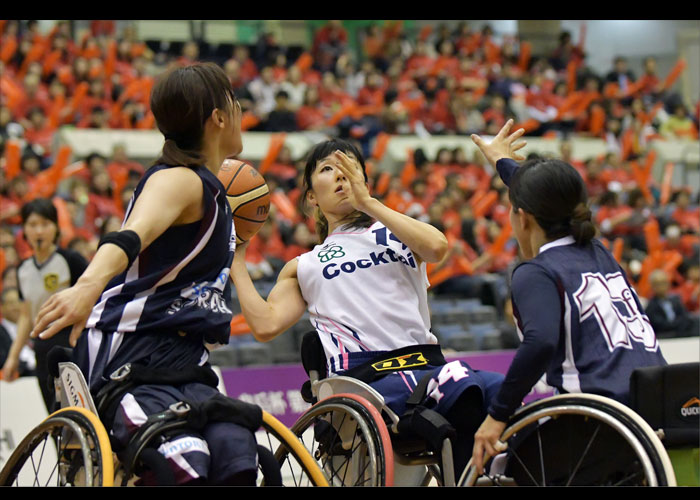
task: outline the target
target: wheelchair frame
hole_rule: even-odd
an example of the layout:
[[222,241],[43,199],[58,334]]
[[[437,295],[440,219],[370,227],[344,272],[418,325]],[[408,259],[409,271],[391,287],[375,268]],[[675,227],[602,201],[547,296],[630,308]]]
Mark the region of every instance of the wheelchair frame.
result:
[[[133,484],[133,468],[151,441],[167,430],[186,427],[187,421],[183,418],[188,409],[174,404],[166,413],[169,418],[150,426],[136,436],[135,449],[129,464],[115,463],[108,434],[97,415],[93,401],[84,378],[78,367],[72,363],[59,363],[59,376],[56,381],[58,395],[63,407],[50,415],[30,432],[15,449],[0,472],[0,485],[19,485],[24,478],[21,470],[26,463],[31,465],[30,472],[35,476],[29,480],[31,486],[112,486],[117,482],[122,485]],[[278,466],[291,468],[294,485],[328,486],[326,478],[311,456],[290,430],[269,413],[263,411],[261,431],[268,435],[268,445],[272,444],[271,435],[276,441]],[[51,462],[48,477],[38,477],[44,458],[50,459],[55,446],[57,459]],[[262,486],[267,481],[263,475]]]

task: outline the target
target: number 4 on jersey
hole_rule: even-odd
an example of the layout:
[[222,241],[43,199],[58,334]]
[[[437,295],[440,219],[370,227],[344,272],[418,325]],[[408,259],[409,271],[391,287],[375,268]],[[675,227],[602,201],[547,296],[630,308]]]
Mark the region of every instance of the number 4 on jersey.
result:
[[444,395],[439,389],[441,386],[450,381],[456,382],[464,378],[469,376],[469,370],[458,361],[453,361],[443,366],[436,379],[432,378],[428,384],[427,391],[428,396],[433,398],[438,403]]

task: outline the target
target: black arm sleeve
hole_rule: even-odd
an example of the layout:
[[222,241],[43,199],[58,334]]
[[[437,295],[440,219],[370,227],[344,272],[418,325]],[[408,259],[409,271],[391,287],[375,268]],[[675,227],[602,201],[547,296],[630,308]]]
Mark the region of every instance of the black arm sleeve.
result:
[[517,162],[511,159],[507,158],[501,158],[496,163],[496,167],[499,174],[506,186],[510,186],[510,180],[512,176],[519,167]]
[[539,265],[525,263],[516,268],[513,275],[512,288],[513,310],[523,338],[498,394],[491,403],[488,412],[494,419],[504,422],[511,416],[520,405],[523,399],[546,371],[558,345],[562,312],[560,295],[555,280]]

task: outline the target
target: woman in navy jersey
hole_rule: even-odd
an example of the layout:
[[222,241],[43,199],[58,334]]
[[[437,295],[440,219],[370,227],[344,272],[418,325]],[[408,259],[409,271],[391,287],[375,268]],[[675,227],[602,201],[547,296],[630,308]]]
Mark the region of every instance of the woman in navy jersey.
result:
[[524,261],[514,269],[512,279],[512,295],[513,311],[522,341],[501,387],[488,409],[488,415],[475,435],[473,463],[481,473],[484,450],[492,457],[503,448],[499,439],[509,418],[542,375],[546,374],[548,384],[563,393],[595,393],[627,404],[631,372],[637,367],[665,364],[656,337],[637,295],[629,283],[624,272],[606,248],[594,237],[596,232],[587,203],[586,187],[577,171],[564,161],[545,159],[530,160],[519,166],[515,161],[524,159],[516,152],[526,144],[519,139],[525,131],[521,128],[509,135],[512,124],[510,119],[490,143],[473,134],[473,139],[508,187],[511,204],[510,220]]
[[[235,247],[235,235],[230,208],[217,173],[224,159],[241,153],[241,111],[226,75],[217,65],[205,63],[172,70],[159,79],[151,94],[151,105],[158,127],[166,138],[161,158],[143,176],[132,197],[121,230],[105,235],[89,267],[74,286],[52,297],[41,309],[32,335],[47,339],[66,326],[73,325],[71,339],[74,361],[80,366],[94,395],[109,386],[110,375],[128,363],[155,374],[162,383],[139,385],[125,394],[102,416],[120,448],[149,416],[166,410],[173,402],[185,401],[196,407],[220,400],[216,386],[217,378],[208,363],[208,345],[228,343],[232,313],[229,271]],[[232,422],[210,422],[200,431],[176,436],[158,448],[172,466],[177,484],[252,484],[255,479],[257,467],[256,443],[252,431]]]
[[[383,395],[388,406],[400,416],[406,408],[406,401],[423,378],[428,382],[423,405],[444,415],[458,431],[459,440],[454,444],[455,470],[460,473],[470,456],[474,431],[485,415],[485,407],[502,379],[500,374],[475,371],[460,361],[446,363],[431,329],[427,298],[426,262],[437,262],[443,258],[447,248],[445,236],[434,227],[388,208],[369,194],[363,157],[357,148],[345,141],[334,139],[316,145],[308,156],[304,177],[304,201],[314,209],[321,243],[312,250],[288,262],[280,273],[276,284],[265,300],[254,287],[245,265],[245,244],[240,246],[234,258],[232,274],[243,313],[257,340],[265,342],[288,330],[307,311],[323,346],[329,375],[340,374],[354,376],[366,381]],[[411,364],[393,372],[374,373],[370,367],[380,360],[389,361],[409,354]],[[423,358],[411,357],[417,352],[423,353]]]

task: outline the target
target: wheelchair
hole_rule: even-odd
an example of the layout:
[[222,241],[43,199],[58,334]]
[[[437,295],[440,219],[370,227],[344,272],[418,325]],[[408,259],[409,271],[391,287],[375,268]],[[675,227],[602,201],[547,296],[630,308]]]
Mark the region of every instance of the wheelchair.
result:
[[445,418],[432,410],[418,406],[400,417],[386,405],[383,396],[369,385],[355,378],[344,376],[325,377],[325,358],[316,331],[305,334],[302,343],[302,363],[310,379],[302,389],[302,397],[312,405],[290,429],[311,452],[331,486],[424,486],[431,485],[454,486],[456,481],[452,455],[452,447],[455,431]]
[[579,486],[586,485],[615,486],[678,486],[676,471],[684,471],[683,486],[698,486],[698,449],[700,442],[697,413],[700,371],[698,362],[642,368],[633,371],[630,383],[630,407],[605,397],[589,394],[563,394],[543,399],[521,407],[509,421],[500,441],[508,445],[507,450],[487,462],[488,471],[480,477],[469,463],[459,480],[459,486],[489,485],[494,486],[524,485]]
[[[59,362],[56,375],[57,401],[61,401],[61,407],[33,429],[14,450],[0,472],[0,486],[129,486],[141,484],[142,477],[148,475],[159,485],[175,485],[175,478],[164,457],[157,451],[157,447],[169,431],[186,428],[189,424],[187,418],[190,409],[186,403],[178,403],[153,417],[135,433],[120,459],[113,453],[110,438],[103,424],[82,373],[77,366],[69,362]],[[261,425],[257,432],[259,470],[257,484],[261,486],[327,486],[328,482],[316,462],[291,431],[268,412],[262,411]]]
[[[669,398],[667,394],[649,390],[648,369],[637,370],[632,380],[633,409],[611,399],[591,394],[563,394],[539,400],[521,407],[509,421],[501,439],[508,446],[507,451],[495,457],[488,457],[485,474],[479,477],[470,462],[456,479],[452,466],[451,440],[454,436],[443,416],[429,414],[418,427],[390,410],[379,393],[363,381],[343,376],[324,378],[325,370],[318,355],[308,353],[317,349],[314,331],[305,336],[302,352],[304,366],[310,378],[302,392],[313,406],[290,428],[312,452],[331,485],[372,486],[423,486],[431,484],[442,486],[507,486],[530,485],[577,486],[588,485],[619,486],[677,486],[674,468],[666,448],[671,445],[694,449],[697,469],[697,418],[681,432],[651,426],[645,419],[649,418],[636,400],[643,398],[647,407],[658,409]],[[683,395],[683,402],[697,400],[698,364],[680,368],[691,371],[675,377],[673,381],[695,382],[694,395]],[[679,369],[676,365],[651,369],[657,378]]]

